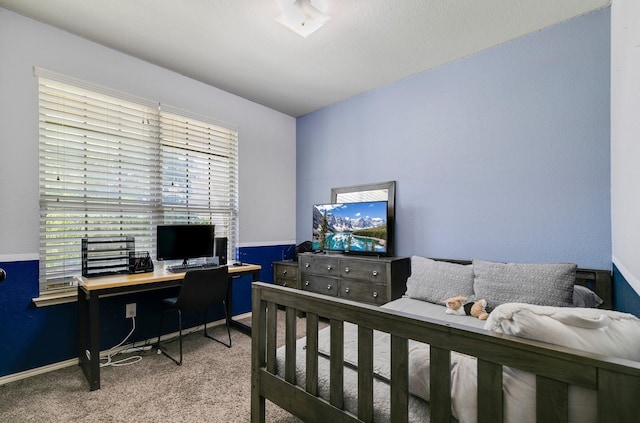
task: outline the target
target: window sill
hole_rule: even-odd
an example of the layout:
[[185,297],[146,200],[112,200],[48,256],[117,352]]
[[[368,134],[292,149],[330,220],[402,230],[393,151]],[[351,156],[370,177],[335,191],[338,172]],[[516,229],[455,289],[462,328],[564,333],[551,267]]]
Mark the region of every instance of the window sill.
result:
[[38,297],[31,300],[37,307],[41,307],[64,304],[78,301],[77,300],[77,290],[75,287],[74,289],[57,292],[53,293],[43,293]]

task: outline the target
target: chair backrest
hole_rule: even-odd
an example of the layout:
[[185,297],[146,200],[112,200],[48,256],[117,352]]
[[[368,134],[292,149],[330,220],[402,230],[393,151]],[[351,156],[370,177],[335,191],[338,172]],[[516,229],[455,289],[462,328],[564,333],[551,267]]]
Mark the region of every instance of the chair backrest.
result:
[[202,309],[221,302],[226,299],[229,284],[228,277],[228,269],[225,265],[217,268],[194,270],[189,271],[185,274],[176,304],[179,307],[185,309]]

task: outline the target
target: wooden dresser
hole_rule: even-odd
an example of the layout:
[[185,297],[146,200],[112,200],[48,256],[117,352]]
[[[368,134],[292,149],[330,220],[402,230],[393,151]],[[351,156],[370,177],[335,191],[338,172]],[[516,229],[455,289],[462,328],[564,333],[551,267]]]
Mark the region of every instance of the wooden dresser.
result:
[[406,282],[411,272],[409,257],[379,257],[304,253],[298,256],[298,262],[274,262],[274,283],[322,294],[334,296],[375,305],[381,305],[402,296],[406,290]]

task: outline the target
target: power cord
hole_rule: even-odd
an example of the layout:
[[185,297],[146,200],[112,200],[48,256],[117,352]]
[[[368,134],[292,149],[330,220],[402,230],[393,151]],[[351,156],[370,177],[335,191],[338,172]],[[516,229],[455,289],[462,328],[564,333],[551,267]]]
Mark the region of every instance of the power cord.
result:
[[135,317],[131,317],[132,321],[132,328],[128,335],[117,345],[111,348],[107,354],[108,355],[100,360],[107,360],[103,363],[100,363],[100,367],[113,366],[113,367],[122,366],[133,364],[138,362],[142,360],[142,356],[137,355],[125,358],[117,361],[113,361],[112,357],[124,351],[125,350],[113,351],[115,350],[123,345],[129,338],[135,330]]

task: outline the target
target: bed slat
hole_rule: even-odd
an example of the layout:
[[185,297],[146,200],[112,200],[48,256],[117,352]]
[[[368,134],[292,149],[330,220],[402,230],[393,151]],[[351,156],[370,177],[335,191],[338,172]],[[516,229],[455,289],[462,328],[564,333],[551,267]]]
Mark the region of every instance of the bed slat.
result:
[[542,376],[536,375],[536,419],[537,423],[546,423],[548,422],[563,423],[568,423],[568,384]]
[[277,327],[277,307],[275,303],[271,302],[267,304],[266,314],[267,324],[267,369],[271,374],[276,372]]
[[430,345],[430,350],[430,411],[430,417],[432,422],[447,422],[451,420],[451,377],[450,370],[451,362],[450,351]]
[[295,374],[296,366],[296,310],[291,307],[286,307],[285,340],[286,357],[285,372],[285,380],[292,384],[296,384],[296,372]]
[[408,421],[408,339],[391,334],[391,421],[395,422]]
[[478,401],[478,412],[477,410],[478,423],[503,423],[503,418],[502,412],[503,406],[502,385],[503,379],[502,366],[491,362],[477,359]]
[[638,413],[638,407],[640,399],[640,377],[633,377],[628,375],[624,375],[604,369],[600,369],[599,374],[599,381],[598,410],[600,422],[633,423],[637,423],[639,418]]
[[306,391],[312,395],[317,396],[318,394],[318,315],[313,313],[307,313],[306,318],[306,322],[307,330],[306,334],[307,338],[306,363]]
[[342,320],[330,319],[330,353],[332,358],[330,364],[330,403],[337,408],[344,409],[344,398],[343,394],[344,388],[344,324]]
[[359,325],[358,330],[358,418],[365,422],[373,422],[373,355],[369,352],[373,351],[373,330]]

